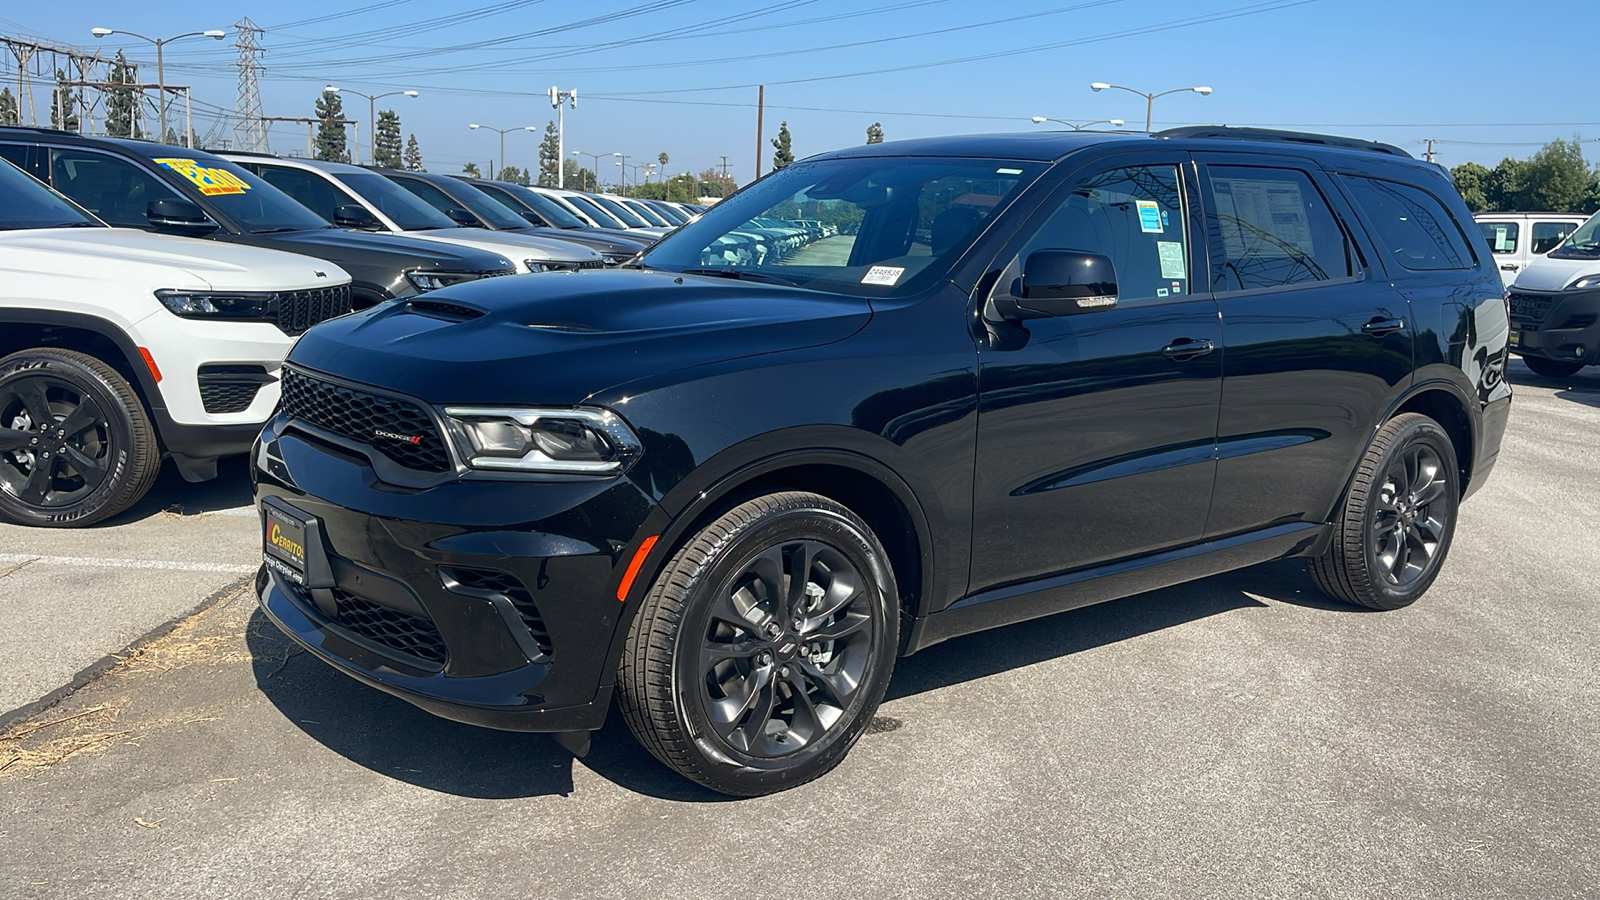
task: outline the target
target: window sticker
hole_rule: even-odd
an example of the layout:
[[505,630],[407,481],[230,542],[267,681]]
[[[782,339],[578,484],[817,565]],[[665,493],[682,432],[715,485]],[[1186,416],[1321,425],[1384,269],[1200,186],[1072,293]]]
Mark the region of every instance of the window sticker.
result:
[[180,158],[161,158],[153,160],[158,164],[178,173],[196,186],[204,196],[211,196],[246,193],[252,186],[224,169],[201,166],[196,160]]
[[1170,280],[1174,279],[1181,280],[1186,279],[1186,268],[1182,242],[1156,241],[1160,263],[1161,277]]
[[1164,298],[1168,297],[1169,293],[1168,289],[1164,288],[1159,288],[1155,291],[1158,298]]
[[995,174],[1006,175],[1021,175],[1024,170],[1015,168],[998,168]]
[[1508,228],[1503,225],[1495,225],[1495,245],[1494,249],[1498,252],[1511,252],[1514,248],[1512,243],[1508,238]]
[[1142,232],[1159,234],[1164,232],[1162,211],[1158,202],[1139,199],[1136,203]]
[[1299,184],[1292,180],[1258,180],[1213,177],[1213,193],[1219,209],[1219,226],[1229,259],[1261,257],[1315,255],[1307,209]]
[[1171,281],[1171,293],[1175,295],[1183,293],[1182,286],[1180,281]]
[[861,284],[868,284],[890,286],[894,286],[905,271],[903,267],[879,266],[872,266],[861,280]]

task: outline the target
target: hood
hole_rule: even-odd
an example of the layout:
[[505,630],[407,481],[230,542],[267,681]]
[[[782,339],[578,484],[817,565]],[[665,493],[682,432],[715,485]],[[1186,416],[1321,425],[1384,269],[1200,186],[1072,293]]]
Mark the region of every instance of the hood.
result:
[[277,233],[240,235],[241,239],[260,244],[279,244],[284,249],[342,262],[341,254],[366,257],[366,261],[373,262],[375,257],[383,257],[403,267],[426,266],[451,271],[488,271],[508,268],[512,264],[503,254],[404,236],[352,231],[331,228]]
[[[301,337],[289,359],[308,368],[412,395],[434,403],[525,405],[573,405],[598,392],[645,377],[726,360],[834,343],[856,333],[872,316],[869,302],[861,298],[719,278],[625,269],[612,269],[486,279],[379,306],[322,324]],[[476,317],[442,307],[441,303],[484,312]]]
[[[176,288],[205,287],[216,290],[296,290],[349,284],[350,276],[337,265],[300,254],[122,228],[86,228],[78,229],[46,229],[0,232],[0,250],[8,251],[5,269],[27,268],[123,282],[153,282]],[[198,279],[200,284],[189,284],[190,279]]]
[[1570,259],[1543,257],[1534,260],[1519,273],[1512,286],[1512,290],[1521,289],[1551,292],[1563,290],[1569,284],[1582,275],[1600,273],[1600,259]]
[[564,229],[540,227],[532,227],[523,233],[559,241],[574,243],[590,248],[602,254],[616,255],[623,254],[630,256],[635,254],[650,242],[646,239],[630,239],[620,238],[603,233],[578,229]]
[[403,233],[408,237],[441,241],[494,253],[511,259],[521,271],[526,271],[525,261],[545,262],[550,261],[574,263],[596,261],[600,256],[590,248],[575,243],[521,233],[462,227],[421,230]]

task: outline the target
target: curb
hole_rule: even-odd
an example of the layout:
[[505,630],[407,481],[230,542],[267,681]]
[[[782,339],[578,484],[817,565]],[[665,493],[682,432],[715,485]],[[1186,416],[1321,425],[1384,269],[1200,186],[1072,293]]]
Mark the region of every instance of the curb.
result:
[[0,713],[0,735],[4,734],[12,725],[41,713],[63,701],[125,660],[128,656],[149,644],[169,634],[185,621],[209,608],[228,596],[247,586],[256,575],[252,574],[243,576],[225,585],[206,597],[193,607],[158,625],[114,653],[105,655],[78,672],[66,684],[54,689],[40,698],[15,709]]

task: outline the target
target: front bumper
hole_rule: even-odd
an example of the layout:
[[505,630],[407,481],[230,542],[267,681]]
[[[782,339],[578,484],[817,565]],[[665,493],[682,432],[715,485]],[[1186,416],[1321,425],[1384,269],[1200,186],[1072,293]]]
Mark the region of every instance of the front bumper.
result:
[[1600,363],[1600,289],[1548,292],[1513,288],[1510,294],[1511,316],[1511,350],[1521,355],[1540,357],[1557,361],[1593,364]]
[[252,462],[258,504],[274,504],[314,523],[306,536],[307,573],[301,585],[281,566],[265,565],[256,585],[264,615],[309,652],[347,674],[444,718],[503,730],[556,732],[598,729],[604,722],[613,682],[612,644],[625,610],[615,593],[636,529],[657,508],[629,479],[545,482],[458,478],[421,491],[385,485],[354,448],[334,447],[325,435],[305,434],[281,415],[269,420]]

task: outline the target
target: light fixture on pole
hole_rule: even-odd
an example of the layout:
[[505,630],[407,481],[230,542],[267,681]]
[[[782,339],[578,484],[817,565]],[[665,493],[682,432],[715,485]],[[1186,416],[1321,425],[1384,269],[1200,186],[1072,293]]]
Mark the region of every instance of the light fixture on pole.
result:
[[160,140],[165,143],[167,130],[167,94],[164,78],[164,64],[163,49],[165,44],[184,38],[200,36],[221,40],[226,36],[225,30],[212,30],[189,32],[166,38],[151,38],[145,35],[124,30],[96,27],[91,29],[92,35],[98,39],[114,34],[120,34],[137,38],[151,43],[155,46],[157,55],[160,126]]
[[1041,124],[1045,122],[1054,122],[1065,125],[1076,131],[1082,131],[1093,125],[1102,124],[1108,124],[1116,128],[1122,127],[1126,123],[1121,119],[1098,120],[1079,124],[1055,118],[1039,116],[1032,116],[1031,121],[1036,124]]
[[1145,98],[1147,102],[1147,115],[1146,132],[1150,132],[1152,127],[1153,105],[1154,99],[1168,94],[1184,92],[1192,92],[1205,96],[1212,94],[1212,88],[1208,86],[1201,86],[1177,88],[1161,92],[1149,93],[1123,86],[1100,82],[1090,84],[1091,91],[1098,92],[1107,89],[1116,89],[1134,93]]
[[552,105],[558,112],[557,130],[558,134],[558,141],[556,165],[556,187],[565,188],[564,177],[564,103],[568,104],[575,111],[577,99],[577,92],[574,88],[563,92],[553,85],[549,91],[549,97]]
[[[419,92],[415,90],[401,90],[372,95],[349,89],[342,89],[330,84],[324,87],[324,93],[340,94],[345,93],[369,99],[369,164],[375,165],[376,122],[375,113],[375,100],[390,96],[401,95],[413,98],[419,97]],[[359,140],[353,158],[359,162]]]
[[[595,180],[595,187],[597,191],[599,187],[598,166],[598,159],[602,154],[594,154],[576,150],[571,152],[573,156],[589,156],[593,161],[593,166],[592,173]],[[585,190],[585,185],[580,171],[579,176],[579,184],[576,189],[580,191]]]
[[627,156],[620,152],[614,152],[610,155],[621,158],[618,164],[622,166],[621,183],[619,191],[619,195],[626,196],[626,162]]
[[501,129],[490,126],[474,123],[469,125],[469,129],[476,130],[481,128],[499,133],[500,137],[500,159],[499,172],[490,173],[487,177],[491,180],[497,179],[499,173],[504,171],[505,167],[504,160],[505,155],[504,142],[505,133],[521,130],[532,132],[536,131],[535,126],[525,126]]

